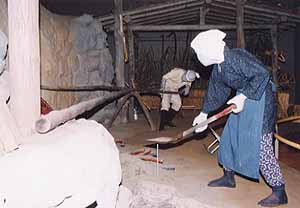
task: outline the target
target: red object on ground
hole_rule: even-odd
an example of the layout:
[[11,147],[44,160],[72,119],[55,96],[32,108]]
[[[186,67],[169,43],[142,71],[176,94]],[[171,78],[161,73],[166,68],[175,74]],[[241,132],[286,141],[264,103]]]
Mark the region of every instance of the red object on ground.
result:
[[39,99],[41,100],[40,104],[41,102],[41,114],[43,115],[47,114],[52,111],[53,111],[53,109],[43,98]]
[[151,149],[141,148],[143,149],[139,149],[130,153],[132,155],[136,155],[140,154],[147,155],[151,153]]
[[158,161],[159,164],[163,164],[163,160],[158,159],[153,157],[140,157],[141,160],[153,162],[157,163]]

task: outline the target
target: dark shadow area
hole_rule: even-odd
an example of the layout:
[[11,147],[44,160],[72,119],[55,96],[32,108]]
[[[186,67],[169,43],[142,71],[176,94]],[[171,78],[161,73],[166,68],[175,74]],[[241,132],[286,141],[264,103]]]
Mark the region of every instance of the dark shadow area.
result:
[[96,208],[98,206],[96,200],[95,202],[88,206],[87,208]]
[[[287,165],[300,171],[300,150],[297,149],[283,143],[280,143],[279,148],[279,160]],[[300,123],[292,122],[294,123],[290,122],[289,123],[281,124],[279,126],[278,134],[283,137],[287,139],[296,143],[300,144]]]

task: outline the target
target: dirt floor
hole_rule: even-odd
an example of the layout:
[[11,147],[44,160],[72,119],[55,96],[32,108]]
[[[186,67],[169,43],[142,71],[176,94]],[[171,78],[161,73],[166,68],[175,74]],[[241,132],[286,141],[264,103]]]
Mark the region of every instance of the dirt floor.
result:
[[[178,207],[233,208],[249,208],[258,207],[257,202],[263,198],[270,194],[270,190],[262,179],[258,182],[248,180],[239,176],[236,177],[237,186],[235,189],[219,188],[211,188],[207,186],[207,182],[222,175],[222,170],[217,163],[217,153],[212,155],[207,152],[204,146],[209,144],[215,139],[210,133],[200,134],[192,137],[189,141],[173,147],[159,146],[158,157],[164,161],[158,166],[153,162],[149,162],[141,160],[139,155],[130,155],[131,152],[141,148],[150,148],[153,155],[156,155],[156,146],[144,147],[147,143],[146,139],[164,136],[173,136],[190,127],[193,119],[197,112],[189,111],[183,113],[183,116],[177,116],[175,120],[178,128],[170,128],[162,132],[152,131],[144,118],[143,114],[139,114],[139,120],[127,124],[115,126],[109,130],[116,140],[120,140],[124,141],[124,145],[119,145],[120,155],[123,173],[123,185],[129,188],[133,191],[136,203],[135,207],[151,208],[158,207],[165,208]],[[281,207],[287,207],[294,208],[299,207],[300,201],[300,171],[287,165],[291,164],[281,162],[281,166],[286,182],[286,188],[289,199],[289,204]],[[158,112],[153,110],[152,115],[154,120],[158,125]],[[221,134],[220,122],[214,128]]]

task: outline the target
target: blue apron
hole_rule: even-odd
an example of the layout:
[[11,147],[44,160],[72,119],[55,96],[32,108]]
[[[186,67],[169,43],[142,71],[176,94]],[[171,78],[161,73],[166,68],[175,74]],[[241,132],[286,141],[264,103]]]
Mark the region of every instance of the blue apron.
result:
[[218,159],[221,165],[222,164],[224,168],[230,169],[245,176],[256,179],[260,178],[259,177],[259,163],[260,143],[262,134],[263,122],[265,103],[265,91],[260,100],[256,100],[246,99],[245,104],[243,111],[237,114],[232,113],[227,121],[227,122],[221,137],[220,146],[218,154]]

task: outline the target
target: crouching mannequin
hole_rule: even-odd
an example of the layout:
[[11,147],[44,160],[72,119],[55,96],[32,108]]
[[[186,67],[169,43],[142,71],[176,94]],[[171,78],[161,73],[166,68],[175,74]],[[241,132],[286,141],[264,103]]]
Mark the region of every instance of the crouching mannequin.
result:
[[161,106],[160,117],[160,123],[159,130],[164,130],[165,126],[176,127],[172,122],[173,119],[182,106],[182,103],[180,95],[187,96],[189,93],[192,83],[195,79],[200,77],[199,74],[191,70],[186,70],[179,68],[174,68],[169,72],[162,77],[161,86],[162,91],[170,91],[179,92],[179,94],[168,94],[166,93],[162,94]]
[[[207,118],[207,114],[221,107],[224,103],[233,104],[236,106],[226,123],[221,139],[218,155],[218,161],[223,167],[225,175],[220,178],[209,182],[208,186],[213,187],[222,187],[235,188],[235,184],[234,173],[236,172],[242,175],[259,180],[259,172],[261,172],[267,183],[272,188],[272,194],[258,203],[259,205],[269,207],[288,203],[287,196],[285,190],[285,184],[277,159],[275,158],[272,144],[274,127],[275,127],[276,111],[274,87],[269,72],[264,65],[251,54],[243,49],[230,49],[225,46],[224,38],[226,34],[218,30],[210,30],[198,34],[191,43],[191,46],[197,55],[199,61],[205,66],[214,65],[209,84],[204,101],[202,111],[194,120],[193,125],[200,123]],[[232,89],[237,92],[236,96],[227,101]],[[196,132],[205,131],[206,127],[196,129]]]

